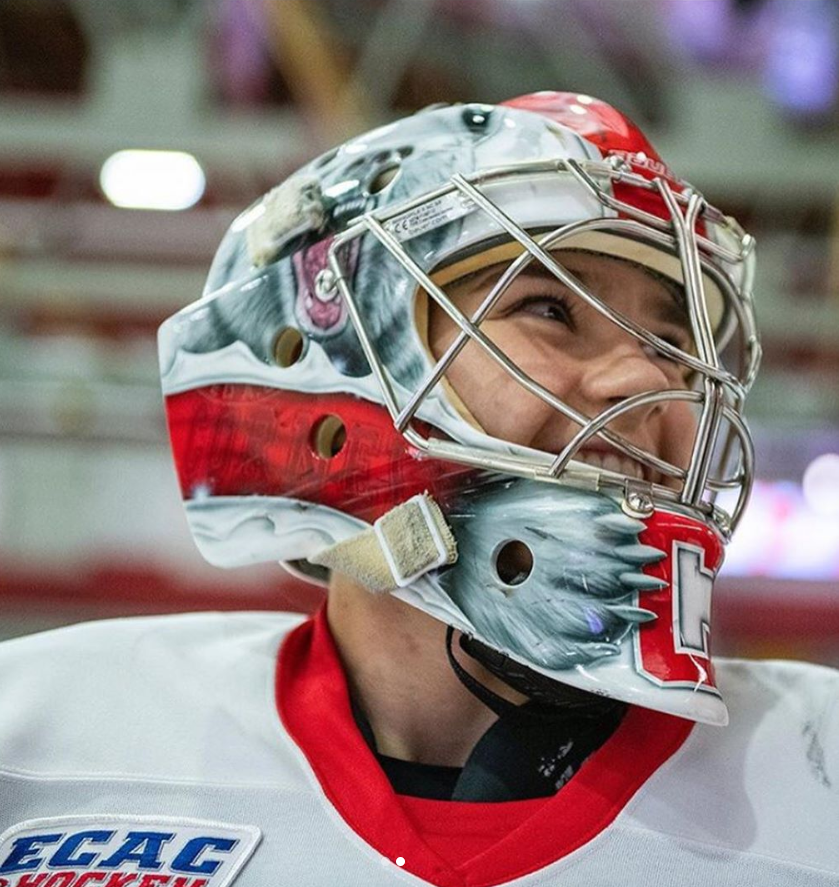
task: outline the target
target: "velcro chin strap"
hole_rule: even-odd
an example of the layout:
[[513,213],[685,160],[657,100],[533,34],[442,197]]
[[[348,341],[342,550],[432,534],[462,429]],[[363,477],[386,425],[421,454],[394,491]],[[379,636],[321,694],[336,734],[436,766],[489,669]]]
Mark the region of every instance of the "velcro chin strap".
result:
[[372,527],[351,538],[338,543],[308,558],[310,562],[349,576],[372,592],[381,593],[408,586],[429,571],[444,565],[454,563],[457,558],[456,541],[438,505],[428,494],[424,492],[397,506],[377,520]]

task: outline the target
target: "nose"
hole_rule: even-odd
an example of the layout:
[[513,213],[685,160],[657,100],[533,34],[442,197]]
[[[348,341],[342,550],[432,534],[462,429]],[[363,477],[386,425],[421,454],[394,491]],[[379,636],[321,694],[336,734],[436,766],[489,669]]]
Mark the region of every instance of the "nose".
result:
[[[627,334],[618,342],[611,343],[590,356],[581,373],[580,380],[580,400],[592,416],[625,399],[644,392],[660,390],[672,387],[660,360],[652,350]],[[639,423],[662,409],[662,402],[636,407],[616,419],[616,425],[637,427]]]

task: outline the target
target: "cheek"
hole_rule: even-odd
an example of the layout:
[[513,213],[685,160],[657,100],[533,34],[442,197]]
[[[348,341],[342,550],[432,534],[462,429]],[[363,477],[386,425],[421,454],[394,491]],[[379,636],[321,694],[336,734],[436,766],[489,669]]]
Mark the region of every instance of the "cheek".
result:
[[692,404],[681,402],[674,402],[667,407],[660,425],[661,431],[660,451],[663,457],[678,467],[687,468],[694,441],[698,420],[697,413]]
[[[483,430],[496,438],[530,446],[541,427],[553,412],[552,408],[527,391],[493,358],[478,343],[470,342],[464,348],[448,370],[447,378],[455,392]],[[527,352],[527,343],[517,341],[517,335],[500,324],[494,330],[492,322],[486,322],[482,328],[492,342],[516,362],[523,371],[541,383],[545,384],[543,361],[521,359]]]

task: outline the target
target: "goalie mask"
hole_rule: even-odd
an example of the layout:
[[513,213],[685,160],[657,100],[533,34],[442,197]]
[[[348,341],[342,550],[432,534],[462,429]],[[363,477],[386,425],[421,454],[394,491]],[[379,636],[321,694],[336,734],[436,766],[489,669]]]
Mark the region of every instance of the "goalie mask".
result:
[[[541,92],[502,104],[438,107],[370,132],[313,161],[237,218],[220,246],[202,297],[165,322],[160,333],[161,368],[170,436],[189,522],[202,555],[220,567],[275,560],[312,579],[345,572],[374,593],[391,593],[463,633],[465,649],[513,684],[543,698],[559,684],[709,723],[726,723],[726,709],[715,686],[710,647],[710,597],[725,543],[743,511],[752,478],[752,446],[741,413],[760,358],[751,300],[753,240],[668,169],[638,129],[615,109],[588,96]],[[595,396],[591,361],[598,361],[622,383]]]

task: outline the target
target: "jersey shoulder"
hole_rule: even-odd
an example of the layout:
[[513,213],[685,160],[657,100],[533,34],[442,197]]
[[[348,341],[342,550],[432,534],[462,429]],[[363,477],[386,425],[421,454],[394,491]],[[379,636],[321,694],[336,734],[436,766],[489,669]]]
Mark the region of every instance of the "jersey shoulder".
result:
[[819,664],[788,660],[763,660],[721,659],[715,661],[717,680],[725,696],[752,697],[757,698],[767,710],[788,705],[797,699],[805,702],[815,696],[834,695],[839,687],[839,670]]
[[120,619],[80,624],[0,643],[0,770],[46,775],[100,775],[232,781],[262,776],[260,742],[280,752],[285,737],[276,712],[274,686],[277,650],[287,633],[306,618],[302,615],[279,613],[202,613]]
[[727,660],[715,660],[717,683],[730,712],[730,723],[726,728],[697,724],[678,753],[653,777],[631,804],[629,814],[636,827],[651,829],[715,851],[751,854],[834,872],[839,871],[839,846],[834,835],[839,809],[839,670],[800,662]]

